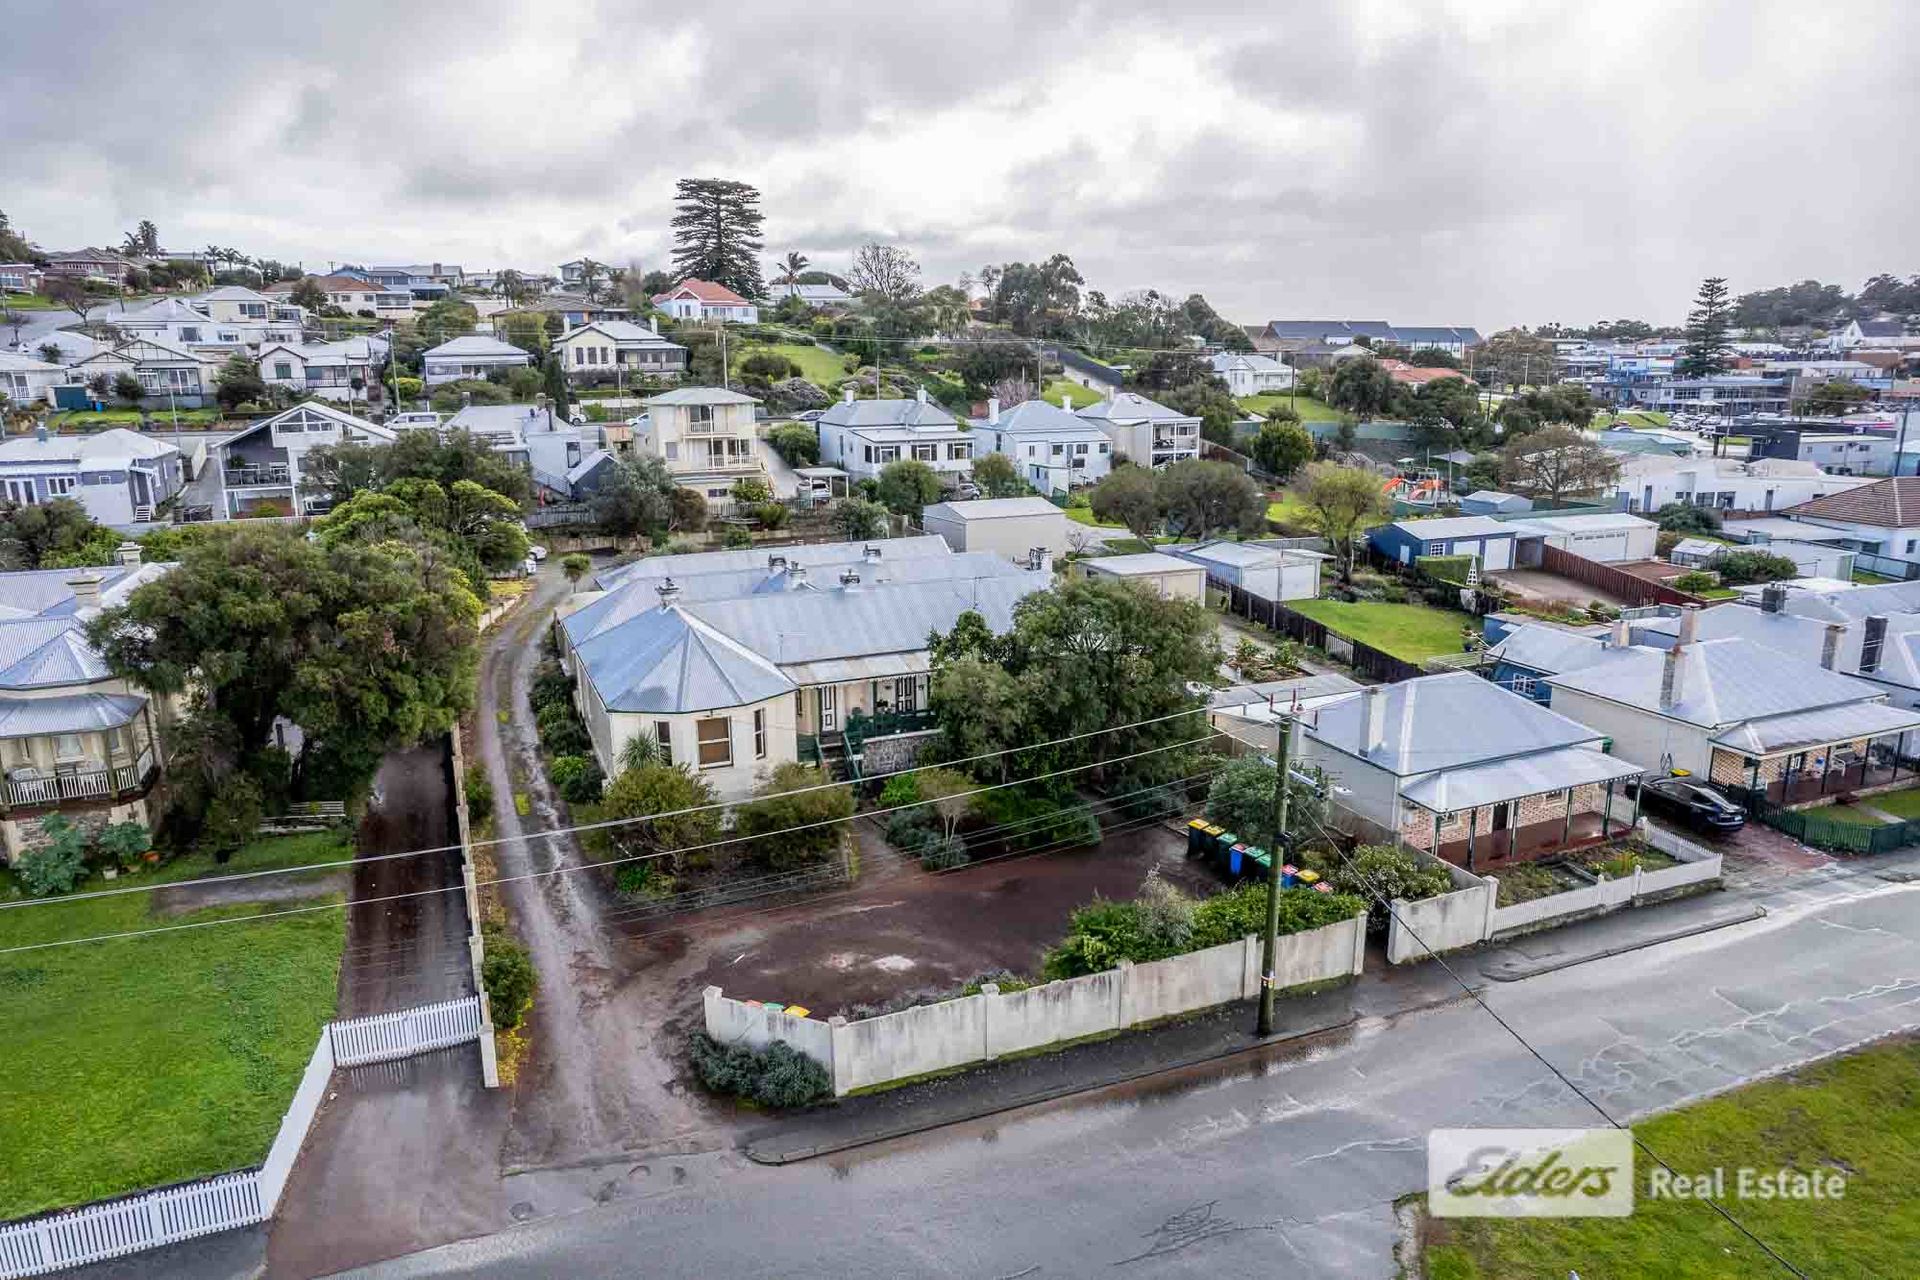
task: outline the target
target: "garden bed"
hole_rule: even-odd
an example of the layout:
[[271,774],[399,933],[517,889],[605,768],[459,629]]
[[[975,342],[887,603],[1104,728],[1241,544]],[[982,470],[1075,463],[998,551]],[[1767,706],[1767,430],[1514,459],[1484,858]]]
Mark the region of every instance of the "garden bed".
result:
[[1580,876],[1561,863],[1529,863],[1504,868],[1493,874],[1499,885],[1497,907],[1512,906],[1570,891],[1589,887],[1593,881],[1589,878]]
[[[254,924],[218,926],[0,956],[0,996],[8,1047],[0,1097],[0,1219],[245,1167],[264,1158],[311,1053],[316,1035],[335,1012],[345,921],[344,911],[321,910]],[[270,901],[240,902],[165,916],[155,893],[0,910],[0,948],[254,915],[286,908]],[[223,866],[196,854],[109,884],[95,876],[79,892],[341,860],[353,856],[347,840],[330,832],[255,840]],[[253,881],[270,900],[290,876]]]

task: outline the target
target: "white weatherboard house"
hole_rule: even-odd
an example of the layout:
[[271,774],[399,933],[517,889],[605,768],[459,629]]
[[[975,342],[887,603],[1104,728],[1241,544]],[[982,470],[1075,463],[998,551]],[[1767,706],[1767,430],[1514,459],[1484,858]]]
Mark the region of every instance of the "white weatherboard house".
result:
[[1066,494],[1076,487],[1095,484],[1109,473],[1113,448],[1107,433],[1097,426],[1044,400],[1029,400],[1002,412],[997,398],[988,399],[986,417],[973,421],[974,437],[983,447],[1004,455],[1014,463],[1017,473],[1042,494]]
[[368,389],[380,381],[380,371],[387,358],[387,340],[378,336],[363,336],[331,343],[307,345],[274,343],[263,345],[257,362],[262,381],[330,400],[351,403],[367,399]]
[[302,472],[308,451],[323,445],[392,443],[396,438],[394,430],[365,421],[319,401],[310,401],[258,422],[219,444],[228,516],[246,515],[267,502],[281,515],[318,513],[327,509],[327,495],[311,491]]
[[1809,526],[1809,538],[1825,542],[1836,542],[1861,554],[1855,562],[1868,570],[1893,569],[1891,576],[1905,576],[1905,567],[1920,563],[1920,477],[1906,476],[1875,481],[1844,492],[1828,494],[1785,510],[1786,517]]
[[657,333],[657,320],[645,327],[628,321],[600,320],[579,326],[554,339],[552,343],[571,379],[583,379],[602,374],[677,379],[687,370],[688,350]]
[[1299,758],[1337,781],[1333,804],[1370,837],[1396,839],[1473,871],[1536,858],[1625,835],[1637,815],[1618,784],[1643,772],[1637,763],[1608,754],[1603,733],[1464,671],[1376,686],[1321,707],[1295,723]]
[[1225,380],[1232,395],[1241,397],[1286,391],[1293,387],[1294,369],[1271,356],[1254,353],[1220,352],[1212,357],[1211,363],[1214,374]]
[[1078,410],[1076,415],[1099,427],[1110,438],[1116,452],[1136,464],[1159,469],[1176,462],[1199,457],[1200,418],[1181,414],[1135,393],[1124,392]]
[[1552,708],[1610,737],[1618,754],[1661,774],[1678,769],[1720,784],[1767,790],[1777,802],[1794,803],[1826,794],[1830,786],[1851,790],[1855,773],[1886,767],[1904,734],[1920,726],[1920,713],[1890,705],[1885,690],[1835,671],[1838,642],[1823,642],[1823,661],[1811,661],[1738,634],[1703,640],[1697,635],[1698,610],[1686,610],[1666,647],[1632,644],[1629,624],[1619,623],[1606,643],[1569,657],[1577,665],[1546,677]]
[[64,365],[9,351],[0,351],[0,393],[12,408],[25,408],[39,404],[51,404],[53,399],[52,387],[68,380]]
[[31,435],[0,442],[0,497],[13,504],[36,505],[64,497],[79,502],[95,521],[112,527],[152,520],[155,507],[178,493],[185,482],[179,449],[167,441],[122,428],[80,435],[52,435],[43,425]]
[[1062,510],[1041,497],[1024,497],[942,502],[925,508],[921,517],[926,533],[940,535],[955,551],[990,552],[1025,562],[1037,551],[1050,556],[1065,553],[1072,525]]
[[713,282],[689,278],[653,298],[655,308],[677,320],[758,324],[759,316],[757,305],[724,286]]
[[477,335],[469,335],[453,339],[425,352],[423,357],[424,383],[431,386],[466,378],[484,379],[494,370],[526,367],[532,364],[532,356],[525,350],[493,338]]
[[840,402],[829,407],[818,419],[822,463],[842,469],[855,479],[875,478],[887,463],[909,458],[919,460],[945,475],[962,476],[970,473],[975,439],[968,429],[937,403],[928,400],[923,387],[914,399],[855,399],[853,388],[847,387]]
[[134,589],[163,575],[171,565],[139,565],[136,549],[128,553],[129,563],[103,568],[0,573],[0,860],[11,862],[44,842],[43,820],[54,812],[88,828],[129,821],[152,824],[147,799],[161,765],[158,729],[169,708],[110,671],[86,638],[85,625],[103,608],[121,604]]
[[602,577],[602,589],[569,600],[559,626],[561,647],[598,760],[613,773],[627,743],[642,736],[708,781],[723,800],[743,800],[776,766],[797,760],[816,762],[856,748],[844,736],[868,717],[885,713],[899,724],[916,723],[928,704],[929,633],[949,630],[963,612],[977,611],[996,632],[1008,630],[1017,601],[1051,585],[1052,573],[1023,570],[993,555],[952,555],[941,540],[929,537],[791,548],[779,553],[727,552],[647,558]]

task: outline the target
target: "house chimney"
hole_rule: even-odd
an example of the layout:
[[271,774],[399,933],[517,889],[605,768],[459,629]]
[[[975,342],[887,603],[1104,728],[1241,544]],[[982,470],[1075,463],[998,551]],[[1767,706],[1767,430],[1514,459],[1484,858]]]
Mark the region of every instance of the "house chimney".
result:
[[120,543],[116,551],[116,558],[119,564],[126,567],[138,567],[143,561],[143,552],[140,544],[132,541]]
[[97,607],[100,602],[100,586],[102,579],[99,575],[82,575],[68,580],[67,584],[73,593],[76,609]]
[[843,387],[843,402],[849,404],[854,403],[855,393],[854,387],[850,384]]
[[648,317],[649,328],[651,333],[657,336],[659,332],[658,325],[658,315],[652,315]]
[[674,607],[680,595],[680,589],[669,576],[655,588],[662,608],[667,609]]
[[49,438],[49,428],[44,419],[36,423],[35,430],[35,437],[38,442],[47,442]]
[[1821,666],[1828,670],[1834,670],[1840,643],[1846,629],[1845,624],[1835,622],[1827,624],[1822,646]]
[[790,561],[788,565],[788,579],[794,586],[801,586],[807,584],[807,572],[805,566],[796,561]]
[[1863,641],[1859,665],[1859,674],[1866,675],[1874,673],[1879,667],[1888,620],[1883,616],[1870,616],[1864,620]]
[[1371,755],[1382,748],[1384,741],[1384,703],[1386,691],[1385,686],[1371,686],[1363,693],[1363,729],[1361,746],[1363,755]]
[[1627,619],[1623,618],[1616,621],[1613,625],[1609,639],[1610,646],[1616,648],[1625,648],[1630,646],[1630,625]]
[[[1677,644],[1664,653],[1659,704],[1661,710],[1669,710],[1682,698],[1683,686],[1681,663],[1688,652],[1683,644]],[[1682,629],[1684,633],[1688,628],[1683,615]]]
[[922,405],[926,404],[927,400],[926,388],[922,385],[917,388],[916,393],[917,402]]
[[860,574],[850,567],[841,572],[839,576],[840,587],[844,590],[849,590],[858,586],[861,580]]
[[1764,612],[1776,614],[1783,612],[1787,593],[1786,587],[1778,583],[1770,583],[1764,587],[1761,596],[1761,607]]
[[882,547],[870,544],[865,544],[862,550],[862,562],[869,566],[876,566],[880,564],[882,559]]
[[1699,605],[1687,605],[1682,608],[1674,648],[1678,649],[1691,643],[1696,639]]
[[997,396],[988,398],[987,405],[987,421],[989,425],[998,425],[1000,418],[1000,403]]

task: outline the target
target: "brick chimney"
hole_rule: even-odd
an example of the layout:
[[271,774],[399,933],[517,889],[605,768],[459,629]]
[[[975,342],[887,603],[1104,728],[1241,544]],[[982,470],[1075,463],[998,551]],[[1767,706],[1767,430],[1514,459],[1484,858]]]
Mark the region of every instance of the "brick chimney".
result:
[[1836,660],[1841,641],[1844,636],[1846,628],[1845,624],[1833,622],[1826,625],[1821,656],[1821,666],[1828,670],[1835,670]]
[[669,609],[675,606],[680,594],[680,589],[670,577],[661,582],[656,588],[662,609]]
[[1386,690],[1384,686],[1371,686],[1363,693],[1363,728],[1361,746],[1362,754],[1370,756],[1381,750],[1384,744],[1384,722]]
[[120,544],[116,551],[116,560],[120,565],[128,567],[138,567],[143,561],[143,550],[137,542],[128,541]]

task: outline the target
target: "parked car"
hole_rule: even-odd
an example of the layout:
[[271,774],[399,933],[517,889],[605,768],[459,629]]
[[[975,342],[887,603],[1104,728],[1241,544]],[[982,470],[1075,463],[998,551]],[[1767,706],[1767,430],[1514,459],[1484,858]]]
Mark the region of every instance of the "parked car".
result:
[[538,562],[542,562],[548,557],[548,550],[545,546],[538,544],[533,544],[528,548],[529,554],[534,561]]
[[1698,830],[1715,834],[1728,834],[1744,827],[1745,813],[1741,808],[1713,789],[1689,778],[1666,777],[1644,781],[1640,788],[1642,808],[1650,811],[1661,812],[1678,819]]

